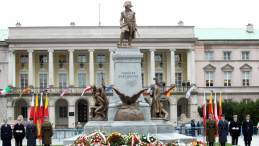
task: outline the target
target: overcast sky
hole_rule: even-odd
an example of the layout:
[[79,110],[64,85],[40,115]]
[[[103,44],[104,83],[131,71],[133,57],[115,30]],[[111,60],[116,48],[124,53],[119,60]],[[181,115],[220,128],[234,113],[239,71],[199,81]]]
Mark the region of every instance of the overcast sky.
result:
[[[259,24],[259,0],[131,0],[133,6],[132,10],[136,12],[136,20],[138,26],[169,26],[176,25],[180,20],[184,22],[184,25],[193,26],[200,28],[245,28],[248,23],[254,24],[255,29]],[[101,9],[101,26],[115,26],[119,25],[120,12],[125,10],[123,6],[125,0],[3,0],[0,2],[1,8],[0,30],[15,26],[15,22],[20,22],[22,26],[69,26],[70,22],[75,22],[77,26],[99,26],[99,2]]]

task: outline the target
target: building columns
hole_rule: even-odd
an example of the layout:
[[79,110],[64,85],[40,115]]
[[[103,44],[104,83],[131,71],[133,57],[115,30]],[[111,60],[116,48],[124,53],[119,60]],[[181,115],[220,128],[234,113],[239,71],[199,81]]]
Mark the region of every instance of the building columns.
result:
[[10,50],[8,52],[8,86],[12,87],[16,87],[16,63],[15,59],[16,61],[15,54],[16,56],[15,51],[11,50]]
[[70,87],[74,87],[74,50],[70,49],[72,50],[68,50],[69,54],[69,85]]
[[171,71],[170,66],[171,68],[171,63],[170,52],[168,52],[166,53],[167,57],[167,81],[166,85],[169,86],[171,85],[170,81],[172,80],[170,80],[171,76]]
[[36,72],[33,71],[34,67],[34,58],[33,60],[34,56],[33,58],[33,52],[35,51],[31,50],[26,51],[29,52],[28,59],[29,57],[28,64],[29,68],[28,66],[29,70],[28,75],[28,84],[29,86],[33,86],[35,84],[32,82],[35,82],[34,75],[35,77],[34,73]]
[[149,81],[150,79],[150,84],[151,86],[155,85],[155,80],[152,79],[155,78],[155,53],[154,55],[155,49],[150,49],[150,76]]
[[[75,128],[75,115],[73,116],[69,116],[68,114],[68,128],[73,129]],[[71,112],[75,113],[75,105],[68,105],[68,113]]]
[[195,49],[191,50],[191,84],[193,85],[197,84],[194,82],[196,81],[195,78],[195,50],[193,50]]
[[[59,117],[57,116],[59,115],[55,115],[55,103],[53,107],[53,105],[49,105],[49,120],[52,124],[53,128],[55,128],[56,122],[55,116]],[[50,100],[49,101],[50,103]]]
[[175,53],[176,49],[170,49],[171,53],[171,58],[170,56],[171,60],[171,82],[170,82],[172,87],[173,86],[175,85]]
[[187,53],[187,81],[188,83],[188,79],[192,84],[191,75],[191,51],[189,50],[185,53]]
[[147,52],[147,61],[148,75],[148,86],[152,85],[151,84],[151,80],[152,80],[150,73],[151,71],[150,66],[151,68],[150,63],[150,52]]
[[94,59],[93,56],[94,58],[93,54],[94,50],[88,50],[89,52],[89,84],[92,85],[94,84]]
[[49,77],[49,85],[53,87],[54,87],[54,82],[55,84],[54,79],[54,63],[53,56],[54,52],[53,54],[54,50],[48,50],[49,54],[49,70],[48,68],[49,72],[49,75],[48,73]]
[[109,66],[109,79],[110,85],[114,85],[114,62],[112,58],[113,54],[114,54],[114,50],[112,49],[108,50],[110,51]]

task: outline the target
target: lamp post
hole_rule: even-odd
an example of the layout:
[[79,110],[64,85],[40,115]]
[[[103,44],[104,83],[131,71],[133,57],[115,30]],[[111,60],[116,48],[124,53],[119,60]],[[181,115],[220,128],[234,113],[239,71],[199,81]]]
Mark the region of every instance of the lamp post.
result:
[[59,65],[60,68],[64,67],[63,66],[62,60]]
[[160,65],[160,67],[163,67],[163,62],[161,60]]

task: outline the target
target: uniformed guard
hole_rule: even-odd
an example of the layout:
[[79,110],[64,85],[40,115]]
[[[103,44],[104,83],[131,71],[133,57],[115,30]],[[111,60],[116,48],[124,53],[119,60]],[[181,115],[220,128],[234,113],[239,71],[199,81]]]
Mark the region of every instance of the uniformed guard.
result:
[[228,122],[229,121],[225,120],[225,116],[223,113],[221,116],[221,119],[218,124],[218,131],[219,137],[219,141],[221,144],[221,146],[225,146],[226,141],[227,143],[228,128]]
[[212,114],[209,114],[209,118],[206,122],[205,127],[208,139],[206,140],[209,142],[209,146],[213,146],[213,145],[215,141],[215,136],[217,133],[217,127],[216,122],[213,118],[212,120]]
[[51,138],[53,135],[53,129],[51,124],[48,120],[48,117],[44,117],[45,121],[46,122],[42,123],[41,129],[42,143],[43,144],[46,146],[50,146],[50,144],[52,144]]
[[18,118],[17,120],[17,124],[14,125],[14,127],[13,134],[16,142],[16,146],[22,146],[22,142],[25,136],[25,131],[24,126],[25,125],[21,124],[21,118]]
[[26,138],[28,139],[27,144],[29,146],[35,146],[36,144],[37,135],[38,131],[35,123],[33,123],[33,118],[29,118],[30,122],[26,127]]
[[2,120],[4,121],[4,125],[1,126],[1,140],[3,141],[2,145],[5,146],[11,146],[12,132],[11,127],[8,123],[7,125],[8,120],[6,119]]
[[237,146],[238,144],[238,137],[240,136],[241,132],[241,124],[238,120],[237,122],[237,115],[234,115],[233,118],[233,122],[232,120],[229,126],[229,132],[232,138],[232,144],[233,146]]
[[191,126],[192,136],[195,136],[195,126],[196,128],[194,121],[196,120],[192,119],[194,120],[191,120]]
[[244,136],[245,146],[250,146],[251,144],[251,142],[253,134],[253,123],[251,119],[250,121],[250,115],[247,115],[246,118],[247,119],[243,121],[242,130]]

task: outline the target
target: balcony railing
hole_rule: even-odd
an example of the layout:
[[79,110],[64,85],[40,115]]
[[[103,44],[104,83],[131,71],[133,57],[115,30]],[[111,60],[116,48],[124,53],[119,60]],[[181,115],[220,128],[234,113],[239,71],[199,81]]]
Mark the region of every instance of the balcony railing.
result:
[[[193,86],[186,87],[188,86],[175,86],[174,90],[170,91],[173,92],[186,92]],[[165,93],[173,86],[160,86],[160,93]],[[148,89],[151,87],[145,87],[143,88],[148,88]],[[196,91],[196,89],[195,87],[193,91]]]

